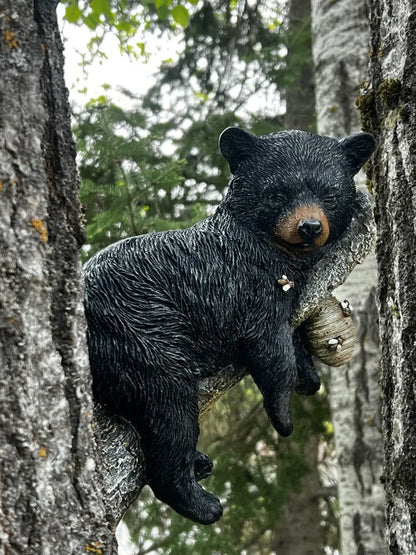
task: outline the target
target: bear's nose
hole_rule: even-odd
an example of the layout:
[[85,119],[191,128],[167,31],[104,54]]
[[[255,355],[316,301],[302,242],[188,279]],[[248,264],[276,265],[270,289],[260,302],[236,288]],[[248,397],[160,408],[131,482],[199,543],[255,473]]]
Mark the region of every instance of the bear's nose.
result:
[[316,219],[308,219],[304,220],[301,220],[298,225],[298,230],[299,234],[303,240],[307,243],[313,243],[314,240],[321,235],[322,231],[322,225],[320,221]]

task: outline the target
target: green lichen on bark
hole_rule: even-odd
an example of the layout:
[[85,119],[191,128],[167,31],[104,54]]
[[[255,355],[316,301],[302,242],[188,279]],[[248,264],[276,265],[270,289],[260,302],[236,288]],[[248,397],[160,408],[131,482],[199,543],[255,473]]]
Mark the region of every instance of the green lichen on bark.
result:
[[[356,106],[359,112],[361,125],[363,131],[375,134],[380,130],[380,124],[386,123],[390,128],[392,124],[391,112],[397,109],[397,117],[393,118],[395,123],[399,121],[405,122],[408,117],[408,112],[405,107],[401,108],[399,105],[402,88],[400,80],[391,78],[388,78],[378,85],[376,92],[369,84],[365,82],[361,84],[360,93],[356,100]],[[378,110],[381,110],[382,114],[378,115]]]
[[373,133],[374,127],[374,121],[376,121],[377,114],[376,111],[376,100],[375,95],[373,89],[365,82],[361,84],[360,93],[356,100],[356,103],[355,103],[360,115],[360,122],[362,130],[366,132]]
[[370,194],[373,195],[374,193],[374,187],[372,179],[373,171],[373,166],[371,160],[369,160],[365,163],[364,168],[363,167],[366,177],[366,179],[365,184]]
[[386,110],[392,110],[398,107],[401,89],[401,84],[400,80],[392,78],[387,78],[379,85],[377,90],[379,98],[381,99],[383,105]]

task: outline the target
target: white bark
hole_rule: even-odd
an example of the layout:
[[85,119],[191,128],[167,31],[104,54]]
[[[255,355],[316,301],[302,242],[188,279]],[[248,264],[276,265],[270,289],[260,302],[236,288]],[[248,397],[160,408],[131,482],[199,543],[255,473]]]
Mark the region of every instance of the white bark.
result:
[[0,14],[0,65],[2,80],[0,104],[0,451],[0,554],[52,555],[57,553],[80,554],[87,550],[109,554],[116,551],[114,538],[107,525],[95,455],[92,421],[93,410],[84,329],[78,248],[81,235],[74,154],[66,89],[63,83],[63,63],[62,50],[55,13],[55,2],[50,0],[7,0],[2,3]]
[[[376,260],[371,256],[351,274],[345,285],[335,292],[340,299],[348,298],[356,310],[354,319],[358,329],[359,342],[354,357],[344,368],[331,370],[330,391],[331,407],[334,429],[339,478],[338,489],[340,512],[341,545],[343,555],[361,553],[378,555],[383,552],[383,489],[380,481],[382,458],[382,443],[380,429],[380,409],[378,379],[378,346],[376,321],[377,316],[371,292],[376,283]],[[312,0],[313,49],[316,77],[316,99],[319,133],[339,137],[360,131],[359,116],[354,104],[359,91],[359,85],[366,75],[369,36],[365,0]]]
[[359,90],[359,85],[366,75],[366,69],[369,37],[367,12],[364,0],[312,0],[312,14],[313,54],[315,66],[315,77],[317,124],[318,133],[340,138],[349,134],[360,130],[358,114],[354,106],[354,102]]
[[370,56],[370,80],[360,103],[363,121],[377,138],[379,146],[376,152],[371,172],[375,196],[375,215],[378,229],[377,256],[379,268],[378,298],[380,317],[380,334],[382,349],[381,371],[382,405],[385,465],[384,478],[386,493],[386,536],[389,552],[396,555],[416,554],[416,419],[415,366],[416,354],[416,273],[415,263],[416,241],[416,112],[415,101],[416,79],[415,63],[416,55],[416,5],[414,0],[369,0],[369,9],[371,33]]

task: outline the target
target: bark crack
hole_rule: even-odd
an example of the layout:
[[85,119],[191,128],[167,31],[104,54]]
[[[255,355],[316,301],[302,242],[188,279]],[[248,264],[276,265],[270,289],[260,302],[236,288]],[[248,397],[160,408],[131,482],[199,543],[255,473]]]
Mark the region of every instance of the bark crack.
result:
[[[74,333],[73,324],[76,317],[74,304],[76,297],[76,284],[80,282],[77,270],[79,266],[77,248],[73,249],[72,236],[80,225],[73,225],[77,205],[70,202],[67,184],[77,180],[76,173],[71,177],[62,165],[61,160],[64,152],[72,143],[72,135],[68,124],[62,127],[62,111],[66,96],[66,90],[61,76],[56,74],[51,64],[49,54],[50,50],[62,56],[52,22],[55,17],[55,2],[35,0],[35,19],[44,48],[44,63],[41,87],[45,104],[48,108],[48,119],[46,123],[42,142],[49,196],[47,222],[49,243],[50,247],[48,265],[52,288],[51,301],[51,327],[53,344],[60,356],[65,379],[65,394],[68,404],[72,436],[71,455],[72,459],[71,480],[75,492],[82,507],[86,507],[87,503],[79,482],[79,477],[82,466],[83,456],[80,451],[79,438],[79,430],[81,419],[81,404],[78,398],[76,387],[77,364],[74,358]],[[68,296],[72,292],[71,299],[68,305]]]
[[351,109],[351,100],[352,96],[350,88],[350,80],[347,69],[345,61],[341,60],[338,65],[339,79],[339,91],[338,96],[343,116],[343,128],[347,136],[351,133],[351,122],[352,118]]

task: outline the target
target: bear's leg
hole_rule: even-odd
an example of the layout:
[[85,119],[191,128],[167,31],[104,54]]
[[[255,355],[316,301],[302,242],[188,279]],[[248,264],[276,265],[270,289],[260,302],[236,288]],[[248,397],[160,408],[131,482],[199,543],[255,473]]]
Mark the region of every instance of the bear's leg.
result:
[[265,410],[273,426],[281,436],[286,437],[290,435],[293,431],[293,422],[291,412],[291,396],[294,388],[295,380],[293,375],[292,379],[283,381],[279,379],[275,385],[280,389],[273,391],[269,390],[270,384],[268,384],[266,389],[263,388],[255,378],[254,379],[263,395],[263,402]]
[[321,384],[319,376],[315,370],[311,354],[309,353],[302,340],[300,328],[297,328],[293,335],[293,344],[295,349],[295,353],[297,365],[297,380],[295,390],[298,394],[307,395],[312,395],[318,391]]
[[296,361],[289,324],[280,328],[277,333],[275,329],[266,331],[261,337],[257,337],[248,348],[248,356],[250,372],[264,399],[264,408],[275,429],[283,436],[289,436],[293,430],[293,424],[290,405],[291,397],[296,381]]
[[137,415],[134,423],[140,432],[141,444],[145,458],[148,482],[157,498],[169,505],[178,513],[201,524],[212,524],[222,516],[222,508],[218,499],[199,485],[195,476],[194,463],[203,459],[197,454],[196,447],[199,433],[198,418],[197,387],[191,387],[179,380],[165,380],[163,390],[159,389],[151,405]]

